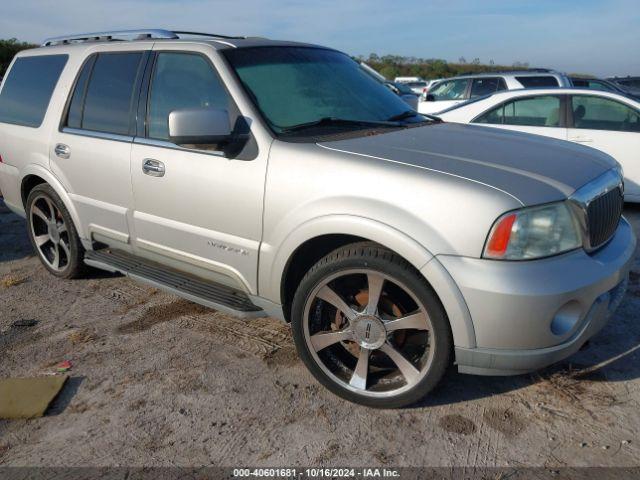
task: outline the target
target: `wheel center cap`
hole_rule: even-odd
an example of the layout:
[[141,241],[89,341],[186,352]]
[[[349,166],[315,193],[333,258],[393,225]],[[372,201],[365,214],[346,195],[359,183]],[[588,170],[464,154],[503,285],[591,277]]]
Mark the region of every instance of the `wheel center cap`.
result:
[[353,323],[354,340],[363,348],[370,349],[376,349],[381,347],[385,343],[387,334],[383,322],[378,318],[374,316],[363,315],[358,317]]
[[53,242],[57,244],[60,240],[60,236],[58,230],[57,224],[52,222],[49,226],[49,233]]

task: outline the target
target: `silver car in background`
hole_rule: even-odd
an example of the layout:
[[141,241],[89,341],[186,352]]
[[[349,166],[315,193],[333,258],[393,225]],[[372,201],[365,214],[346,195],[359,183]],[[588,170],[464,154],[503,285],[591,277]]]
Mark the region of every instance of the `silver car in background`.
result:
[[417,401],[434,388],[453,361],[463,373],[498,375],[519,374],[551,364],[574,353],[609,320],[624,295],[636,240],[622,213],[624,184],[619,166],[611,157],[594,149],[532,135],[443,122],[415,112],[344,53],[318,46],[256,38],[188,35],[163,29],[64,36],[46,41],[41,48],[21,52],[13,62],[0,90],[0,185],[7,206],[27,219],[29,237],[44,267],[59,278],[82,276],[86,265],[122,273],[219,310],[244,317],[271,315],[290,323],[299,356],[319,382],[345,399],[375,407],[400,407]]

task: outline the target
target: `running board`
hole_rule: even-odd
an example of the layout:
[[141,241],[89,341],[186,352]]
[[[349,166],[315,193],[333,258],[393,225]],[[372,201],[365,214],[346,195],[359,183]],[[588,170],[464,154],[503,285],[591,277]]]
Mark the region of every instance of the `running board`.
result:
[[86,251],[84,261],[88,265],[103,270],[120,273],[134,279],[175,294],[186,299],[225,313],[244,318],[266,316],[265,312],[253,303],[244,292],[224,285],[206,281],[195,276],[183,273],[148,260],[120,251],[108,249],[94,251]]

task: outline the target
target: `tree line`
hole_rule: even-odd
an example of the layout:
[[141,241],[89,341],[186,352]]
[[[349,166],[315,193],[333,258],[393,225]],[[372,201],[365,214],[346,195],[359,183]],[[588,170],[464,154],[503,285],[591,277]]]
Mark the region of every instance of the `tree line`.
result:
[[[414,76],[427,79],[438,78],[444,78],[467,73],[477,73],[511,69],[516,68],[527,69],[530,65],[525,62],[516,62],[511,65],[497,65],[491,60],[485,65],[477,58],[467,61],[464,57],[460,57],[457,62],[448,62],[442,59],[430,59],[392,55],[380,56],[373,53],[366,57],[360,56],[355,59],[365,62],[384,76],[392,80],[398,76]],[[20,42],[14,38],[7,40],[0,40],[0,78],[2,78],[16,52],[37,46],[26,42]]]
[[4,77],[4,74],[15,54],[22,50],[35,47],[35,45],[30,44],[26,42],[20,42],[13,38],[8,40],[4,40],[0,39],[0,78]]
[[488,64],[482,63],[478,57],[468,62],[463,56],[459,58],[458,62],[451,62],[441,59],[431,59],[393,55],[380,56],[372,52],[368,57],[360,56],[356,57],[357,61],[362,61],[366,63],[388,79],[392,80],[398,76],[405,76],[420,77],[425,79],[444,78],[458,75],[517,69],[528,69],[530,65],[526,62],[516,62],[511,65],[496,65],[492,59]]

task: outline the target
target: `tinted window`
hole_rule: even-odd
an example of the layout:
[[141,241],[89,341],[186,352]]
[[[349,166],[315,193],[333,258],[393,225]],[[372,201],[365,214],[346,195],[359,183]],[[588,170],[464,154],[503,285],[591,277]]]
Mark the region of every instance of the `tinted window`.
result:
[[559,84],[556,78],[552,76],[517,76],[516,79],[523,87],[528,88],[558,87]]
[[593,96],[579,95],[572,97],[572,104],[574,123],[574,128],[585,129],[591,129],[615,131],[623,131],[640,132],[640,113],[621,103],[609,99]]
[[179,53],[160,53],[157,58],[152,80],[149,104],[148,123],[148,136],[157,139],[168,140],[168,118],[171,111],[188,108],[218,108],[229,109],[229,98],[225,89],[213,68],[205,58],[199,55]]
[[560,98],[555,96],[538,96],[512,101],[498,107],[484,114],[474,121],[476,123],[503,124],[510,125],[537,126],[558,127],[560,114]]
[[124,53],[110,54],[99,54],[95,62],[87,90],[82,121],[82,129],[125,135],[129,133],[130,115],[132,109],[133,89],[137,75],[142,53]]
[[92,56],[85,64],[77,80],[71,102],[69,107],[66,125],[72,128],[81,128],[82,124],[82,108],[89,77],[96,57]]
[[452,80],[439,83],[430,89],[429,94],[433,96],[434,101],[449,100],[460,100],[464,99],[464,96],[468,82],[467,78],[459,80]]
[[[259,47],[251,48],[228,49],[223,52],[254,101],[274,130],[286,134],[286,129],[310,122],[316,122],[327,117],[365,122],[384,121],[407,110],[407,104],[382,84],[376,80],[345,54],[319,48],[291,47]],[[362,126],[345,124],[335,127],[319,126],[317,131],[324,132],[337,129],[342,131],[362,129]]]
[[11,70],[0,95],[0,122],[9,123],[33,127],[39,127],[44,119],[52,94],[62,71],[68,59],[68,55],[50,55],[46,56],[23,57],[16,60]]
[[616,90],[606,83],[598,80],[573,78],[572,77],[571,82],[574,87],[585,88],[596,90],[609,91],[614,91]]
[[623,80],[615,80],[619,83],[626,86],[636,88],[640,88],[640,79],[625,79]]
[[505,83],[502,78],[482,78],[480,79],[474,79],[472,82],[471,93],[470,98],[492,94],[498,91],[506,90],[507,88]]

